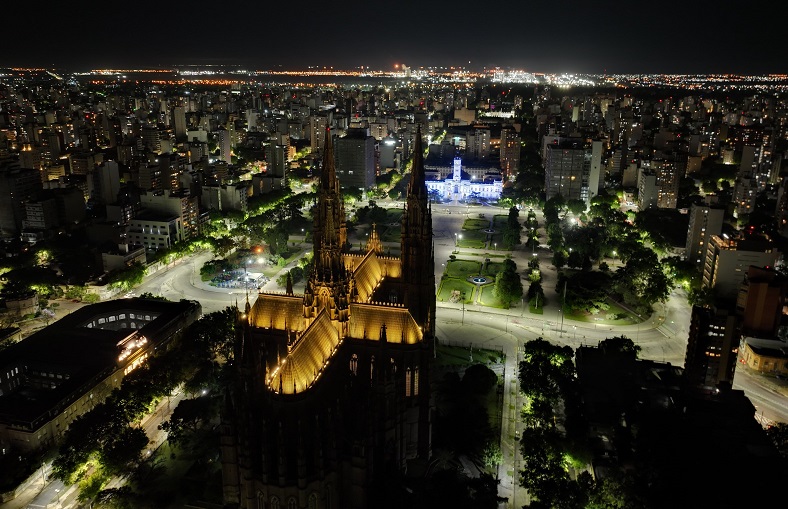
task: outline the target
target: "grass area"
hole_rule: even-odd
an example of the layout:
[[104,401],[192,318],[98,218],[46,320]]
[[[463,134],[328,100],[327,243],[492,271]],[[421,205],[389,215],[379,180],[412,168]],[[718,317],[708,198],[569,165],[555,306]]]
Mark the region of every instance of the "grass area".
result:
[[505,250],[503,240],[503,233],[495,233],[490,236],[490,245],[491,249],[494,249],[503,251]]
[[573,311],[569,309],[565,309],[565,314],[566,318],[584,322],[608,325],[633,325],[639,322],[638,318],[609,299],[606,301],[610,306],[608,310],[603,310],[595,315],[584,311]]
[[446,302],[450,301],[453,290],[458,290],[461,292],[465,292],[465,303],[469,304],[473,301],[474,295],[475,285],[459,278],[446,278],[441,280],[437,296],[437,301]]
[[473,357],[473,361],[470,360],[471,350],[465,347],[449,346],[438,343],[436,350],[435,366],[469,366],[473,364],[481,363],[486,365],[504,362],[505,356],[500,352],[493,350],[474,348],[472,352]]
[[457,259],[448,261],[445,272],[450,277],[465,279],[470,276],[477,275],[479,274],[482,266],[482,262],[458,259]]
[[[278,265],[274,265],[264,264],[262,267],[262,273],[266,276],[270,278],[276,276],[283,267]],[[284,264],[286,265],[290,263],[303,257],[305,253],[299,249],[288,252],[286,257],[284,257]],[[250,270],[255,271],[261,270],[259,265],[254,267],[250,268]]]
[[391,226],[387,227],[380,237],[382,242],[395,242],[401,240],[401,226]]
[[490,224],[489,220],[485,219],[473,219],[469,218],[464,221],[463,226],[462,225],[463,230],[483,230],[488,228]]
[[530,313],[542,315],[544,312],[544,307],[540,302],[539,308],[535,307],[533,302],[529,302],[529,311]]
[[462,248],[470,248],[481,249],[485,248],[487,235],[484,232],[476,230],[465,230],[460,240],[458,237],[458,245]]
[[478,299],[481,304],[485,306],[503,309],[508,309],[503,306],[493,294],[494,286],[493,284],[488,284],[480,287],[480,295]]
[[492,254],[488,252],[481,253],[479,252],[456,252],[455,254],[458,256],[478,256],[486,258],[507,258],[510,256],[507,254]]
[[400,209],[388,209],[387,212],[387,222],[390,223],[396,222],[400,222],[402,217],[402,210]]
[[508,221],[508,215],[495,215],[493,219],[493,228],[497,230],[501,230],[507,225]]
[[487,265],[482,275],[488,276],[495,277],[498,273],[502,271],[504,266],[503,262],[496,262],[490,261]]

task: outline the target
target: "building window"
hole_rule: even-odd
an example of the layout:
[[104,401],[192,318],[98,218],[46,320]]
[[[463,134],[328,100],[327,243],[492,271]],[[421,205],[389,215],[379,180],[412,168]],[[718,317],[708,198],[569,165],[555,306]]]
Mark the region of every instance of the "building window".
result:
[[275,496],[274,495],[271,499],[271,509],[280,509],[279,499]]
[[286,509],[298,509],[297,506],[297,502],[295,498],[291,497],[288,502],[288,508]]
[[417,365],[414,369],[414,395],[417,396],[419,395],[419,369]]
[[318,505],[317,504],[317,496],[314,492],[309,496],[308,503],[308,508],[311,509],[317,509]]
[[405,395],[406,397],[410,397],[412,393],[411,388],[411,381],[412,383],[411,376],[411,370],[409,366],[407,369],[406,367],[405,378]]
[[354,376],[357,374],[358,362],[358,358],[356,354],[353,354],[350,360],[350,370]]

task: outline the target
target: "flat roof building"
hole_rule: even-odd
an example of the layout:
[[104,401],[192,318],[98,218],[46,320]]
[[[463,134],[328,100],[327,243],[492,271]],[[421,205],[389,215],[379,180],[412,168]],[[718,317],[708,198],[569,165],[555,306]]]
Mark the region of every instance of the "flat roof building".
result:
[[201,316],[201,305],[196,301],[172,302],[135,298],[107,301],[81,308],[29,337],[0,351],[0,447],[26,451],[35,450],[56,444],[62,437],[70,423],[103,401],[115,388],[119,387],[124,376],[143,363],[154,349],[165,347],[182,334],[183,330]]

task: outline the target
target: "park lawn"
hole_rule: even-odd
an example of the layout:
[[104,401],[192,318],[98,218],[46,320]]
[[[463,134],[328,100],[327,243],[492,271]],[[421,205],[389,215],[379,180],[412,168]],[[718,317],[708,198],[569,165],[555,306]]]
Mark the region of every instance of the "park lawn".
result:
[[490,261],[487,265],[483,275],[488,276],[495,278],[498,273],[503,270],[504,264],[501,262],[494,262]]
[[465,279],[465,278],[479,274],[482,266],[481,262],[467,260],[457,259],[455,260],[449,260],[446,267],[445,273],[450,277]]
[[508,215],[495,215],[493,219],[493,228],[496,230],[503,230],[506,226],[508,222]]
[[490,245],[491,249],[502,251],[506,249],[503,242],[503,235],[500,230],[496,230],[496,233],[490,235]]
[[[610,306],[608,310],[601,310],[598,314],[594,315],[588,312],[583,311],[577,312],[565,308],[565,317],[575,320],[590,323],[609,325],[630,325],[639,323],[637,318],[608,298],[607,302]],[[606,317],[609,315],[616,315],[624,314],[626,318],[611,320]]]
[[473,358],[470,362],[471,352],[468,347],[451,346],[440,344],[436,345],[436,355],[435,366],[469,366],[473,364],[480,364],[490,365],[505,362],[505,356],[500,352],[494,350],[474,348],[472,352]]
[[391,223],[392,222],[399,222],[401,221],[402,213],[402,209],[397,208],[399,209],[387,209],[387,222]]
[[391,226],[387,227],[381,236],[381,241],[386,242],[395,242],[401,240],[401,225]]
[[460,240],[458,237],[458,243],[459,247],[481,249],[485,248],[487,235],[483,231],[469,230],[465,230]]
[[469,218],[464,221],[462,228],[464,230],[483,230],[489,228],[490,222],[486,219],[473,219]]
[[503,306],[493,294],[494,284],[487,284],[480,287],[479,289],[481,293],[478,300],[481,304],[485,306],[503,309],[509,309]]
[[446,278],[441,280],[437,296],[437,300],[443,302],[449,302],[453,291],[458,290],[461,292],[465,292],[465,303],[469,304],[473,302],[475,285],[464,280],[465,279],[451,278]]
[[544,310],[543,309],[544,307],[542,303],[540,303],[539,308],[535,308],[535,302],[529,301],[529,312],[534,314],[538,314],[540,315],[544,314]]

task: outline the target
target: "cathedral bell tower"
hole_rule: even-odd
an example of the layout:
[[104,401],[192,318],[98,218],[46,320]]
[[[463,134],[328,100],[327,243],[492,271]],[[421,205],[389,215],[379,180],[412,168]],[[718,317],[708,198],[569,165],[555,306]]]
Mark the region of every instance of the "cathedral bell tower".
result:
[[350,276],[343,262],[342,253],[347,244],[347,235],[344,205],[340,192],[340,187],[335,168],[332,137],[329,129],[326,135],[326,141],[317,200],[317,209],[314,220],[313,238],[314,268],[307,282],[304,297],[304,317],[311,322],[324,308],[328,311],[330,319],[347,322],[349,314],[349,286]]
[[428,196],[424,166],[421,130],[418,126],[415,137],[412,170],[406,198],[406,207],[402,217],[401,249],[402,275],[405,292],[405,304],[425,333],[434,334],[435,306],[435,286],[433,240],[431,210]]

